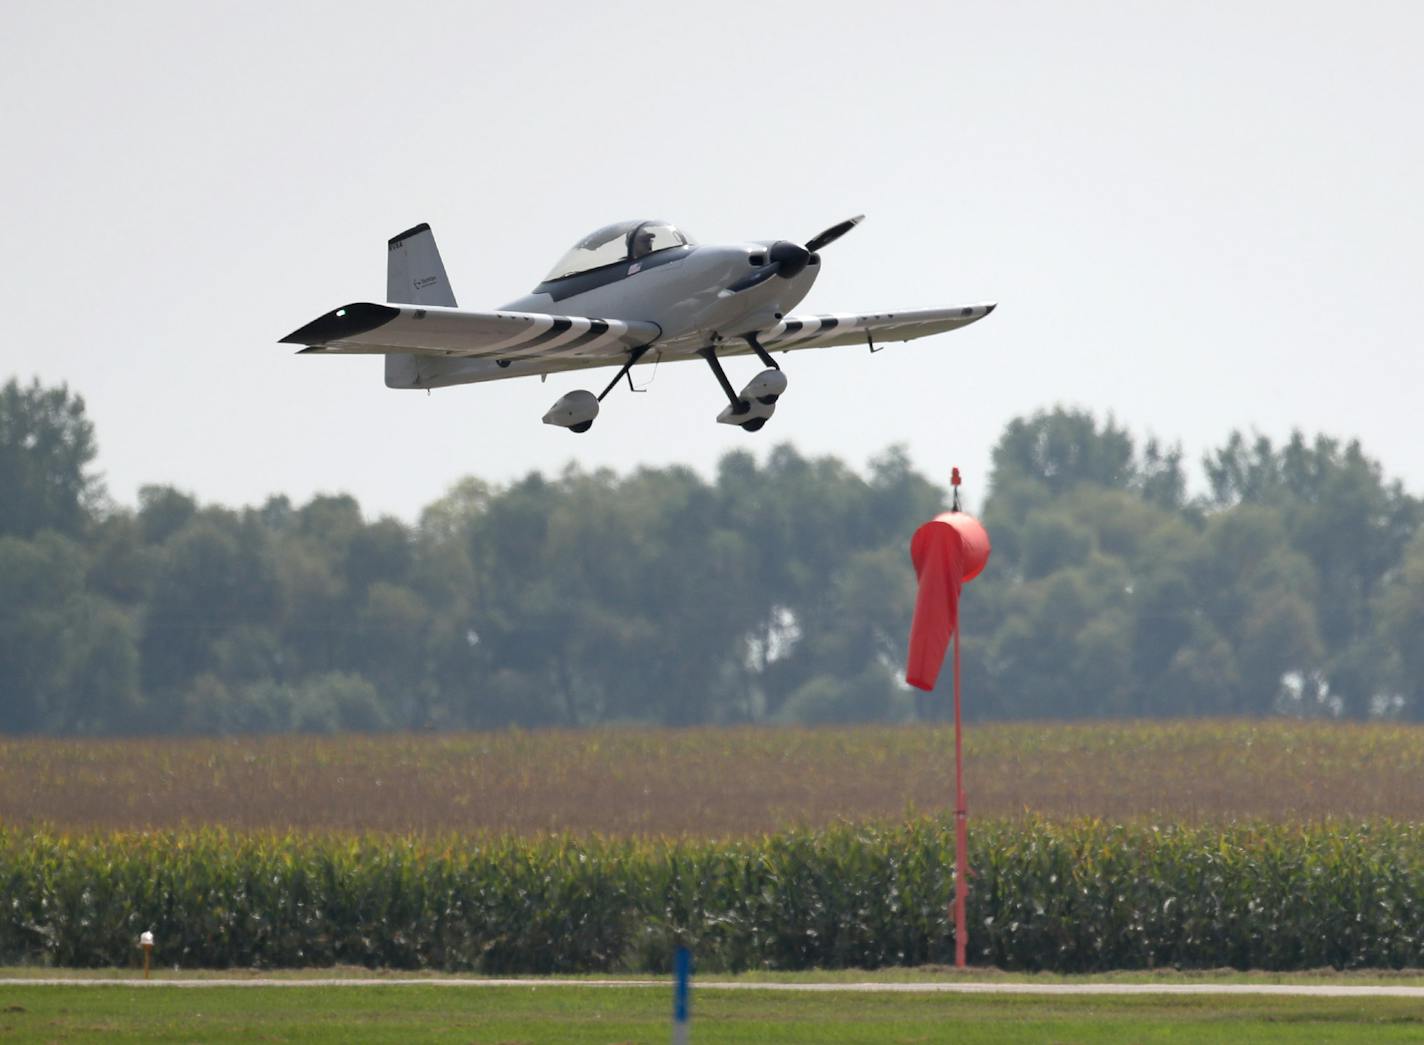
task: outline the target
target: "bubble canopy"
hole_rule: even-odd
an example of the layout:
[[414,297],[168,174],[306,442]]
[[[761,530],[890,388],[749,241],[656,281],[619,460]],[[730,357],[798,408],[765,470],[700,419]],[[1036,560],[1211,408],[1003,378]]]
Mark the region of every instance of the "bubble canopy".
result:
[[553,268],[544,281],[552,281],[610,265],[633,261],[651,254],[683,246],[695,245],[693,240],[669,222],[652,219],[620,222],[598,229],[577,243]]

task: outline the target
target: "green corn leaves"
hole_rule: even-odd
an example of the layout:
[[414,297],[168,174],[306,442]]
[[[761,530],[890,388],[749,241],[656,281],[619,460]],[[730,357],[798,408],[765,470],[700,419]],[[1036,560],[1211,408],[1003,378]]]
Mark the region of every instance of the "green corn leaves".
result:
[[[688,943],[704,969],[859,967],[948,963],[951,959],[952,824],[927,818],[900,825],[850,825],[736,841],[617,840],[239,834],[216,830],[75,835],[0,830],[0,962],[74,966],[134,965],[139,932],[155,931],[158,964],[191,967],[276,967],[342,964],[495,973],[666,969],[675,945]],[[1171,966],[1286,969],[1424,966],[1424,827],[1387,821],[1169,826],[1018,820],[976,822],[971,832],[970,955],[975,964],[1066,972]]]

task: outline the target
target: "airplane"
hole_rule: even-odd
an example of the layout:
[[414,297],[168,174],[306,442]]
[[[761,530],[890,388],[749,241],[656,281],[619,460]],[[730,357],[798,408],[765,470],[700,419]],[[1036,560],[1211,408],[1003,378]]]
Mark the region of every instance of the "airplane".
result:
[[[877,343],[904,341],[961,328],[992,313],[996,303],[911,311],[862,314],[793,314],[820,272],[820,252],[864,220],[862,214],[831,226],[802,244],[785,240],[702,246],[666,220],[635,220],[606,225],[577,242],[531,293],[491,313],[459,309],[429,224],[421,223],[388,240],[387,304],[359,302],[335,308],[283,338],[281,343],[303,345],[299,354],[376,354],[385,356],[385,384],[392,389],[426,389],[617,364],[618,372],[599,394],[579,389],[561,396],[543,416],[543,422],[581,433],[589,430],[605,397],[626,377],[633,390],[632,368],[639,363],[702,358],[729,400],[715,420],[755,432],[765,425],[787,387],[787,377],[771,353],[865,343],[876,353]],[[765,368],[738,392],[734,390],[720,359],[753,353]]]

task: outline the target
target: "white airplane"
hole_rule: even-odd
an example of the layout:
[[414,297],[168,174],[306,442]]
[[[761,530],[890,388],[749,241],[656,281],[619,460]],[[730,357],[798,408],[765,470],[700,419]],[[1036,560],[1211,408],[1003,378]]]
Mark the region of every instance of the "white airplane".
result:
[[[305,346],[301,353],[385,355],[385,383],[390,388],[423,389],[619,364],[618,373],[598,395],[581,389],[560,396],[542,420],[580,433],[589,430],[609,392],[640,362],[703,358],[730,401],[716,420],[757,432],[772,415],[788,380],[770,353],[855,344],[910,340],[963,327],[993,312],[995,303],[891,313],[806,315],[789,314],[805,297],[820,270],[819,251],[864,220],[860,215],[826,229],[803,245],[783,240],[699,246],[673,225],[659,220],[628,221],[603,227],[577,243],[530,294],[490,313],[458,309],[429,224],[419,224],[388,241],[387,304],[355,302],[326,313],[281,340]],[[766,367],[737,394],[718,357],[752,353]]]

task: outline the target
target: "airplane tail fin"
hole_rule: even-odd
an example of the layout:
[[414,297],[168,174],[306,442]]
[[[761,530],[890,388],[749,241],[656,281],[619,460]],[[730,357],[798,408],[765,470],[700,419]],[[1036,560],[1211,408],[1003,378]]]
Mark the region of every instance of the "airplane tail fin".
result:
[[388,245],[388,266],[387,299],[390,303],[455,307],[456,302],[429,224],[422,223],[392,238]]
[[[388,243],[387,301],[391,303],[456,307],[456,301],[429,223],[422,223],[391,238]],[[416,357],[405,354],[387,354],[385,358],[385,383],[390,388],[410,388],[420,386]]]

